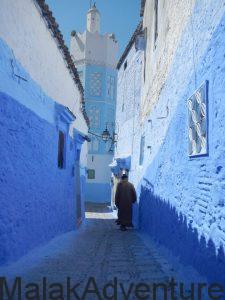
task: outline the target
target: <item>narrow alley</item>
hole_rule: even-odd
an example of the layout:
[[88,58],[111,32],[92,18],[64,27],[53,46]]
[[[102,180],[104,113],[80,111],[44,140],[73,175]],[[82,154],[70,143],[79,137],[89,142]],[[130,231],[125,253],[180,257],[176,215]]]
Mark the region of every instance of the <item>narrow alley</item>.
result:
[[225,69],[225,0],[69,0],[65,1],[45,0],[0,0],[0,300],[136,300],[225,300]]
[[[115,224],[115,216],[107,206],[100,204],[86,204],[86,223],[77,231],[72,231],[54,239],[50,243],[31,252],[15,263],[7,267],[0,269],[0,274],[6,274],[6,281],[9,287],[14,282],[16,277],[21,278],[22,286],[22,291],[27,294],[22,295],[22,299],[114,299],[122,300],[125,299],[178,299],[171,297],[171,289],[168,289],[168,296],[164,296],[164,290],[159,284],[166,285],[170,283],[172,278],[177,282],[182,282],[188,291],[188,282],[194,281],[195,283],[200,282],[197,274],[190,267],[186,270],[183,266],[173,266],[164,256],[153,241],[149,240],[133,228],[125,232],[121,232]],[[153,298],[153,284],[155,284],[155,294],[157,298]],[[43,281],[46,277],[46,287],[44,290]],[[68,294],[68,279],[70,282],[70,291]],[[105,286],[110,283],[114,285],[104,289]],[[140,293],[136,291],[139,284]],[[185,281],[183,275],[187,271]],[[16,300],[17,288],[14,295]],[[64,288],[59,288],[61,284]],[[178,271],[182,268],[182,272]]]

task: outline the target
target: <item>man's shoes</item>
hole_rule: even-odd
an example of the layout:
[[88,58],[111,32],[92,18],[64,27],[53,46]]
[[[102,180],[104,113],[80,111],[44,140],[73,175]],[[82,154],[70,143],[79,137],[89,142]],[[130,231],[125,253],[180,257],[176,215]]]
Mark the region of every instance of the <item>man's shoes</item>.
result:
[[120,227],[121,232],[122,231],[126,231],[127,230],[126,226],[122,225]]
[[114,222],[118,225],[120,225],[120,221],[118,219]]

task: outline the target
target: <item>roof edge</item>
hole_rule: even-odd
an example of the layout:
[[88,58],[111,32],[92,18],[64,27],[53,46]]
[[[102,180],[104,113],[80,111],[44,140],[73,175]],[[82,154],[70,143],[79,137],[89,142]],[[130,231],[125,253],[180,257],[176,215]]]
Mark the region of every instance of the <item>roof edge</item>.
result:
[[146,0],[141,0],[141,7],[140,12],[140,16],[143,17],[145,8]]
[[47,25],[49,30],[52,34],[53,38],[54,37],[58,47],[61,51],[63,57],[66,63],[68,69],[72,76],[73,80],[79,91],[81,95],[81,104],[82,108],[81,110],[83,114],[85,120],[87,124],[88,127],[89,125],[89,120],[87,116],[87,114],[85,110],[84,95],[84,89],[81,82],[78,74],[77,69],[73,61],[70,53],[68,48],[65,43],[63,36],[59,28],[59,26],[54,17],[52,11],[48,8],[50,7],[46,4],[45,0],[34,0],[34,1],[38,6],[40,10],[42,16],[46,22]]
[[119,70],[124,61],[128,54],[135,41],[135,40],[138,35],[142,30],[143,23],[141,20],[137,27],[127,45],[127,46],[124,51],[118,62],[117,67],[118,71]]

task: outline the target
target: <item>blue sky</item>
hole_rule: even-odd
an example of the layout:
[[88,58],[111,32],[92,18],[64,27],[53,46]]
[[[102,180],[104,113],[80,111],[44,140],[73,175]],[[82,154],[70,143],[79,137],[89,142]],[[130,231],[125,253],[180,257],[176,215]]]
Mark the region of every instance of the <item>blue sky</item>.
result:
[[[101,33],[103,34],[107,32],[112,33],[114,32],[119,43],[120,50],[118,55],[121,55],[125,48],[129,40],[140,20],[140,0],[96,0],[96,5],[99,10],[101,14]],[[90,0],[46,0],[46,2],[49,6],[53,13],[53,14],[57,21],[60,29],[64,37],[65,42],[69,47],[70,38],[70,34],[72,30],[83,32],[86,27],[86,14],[89,8]]]

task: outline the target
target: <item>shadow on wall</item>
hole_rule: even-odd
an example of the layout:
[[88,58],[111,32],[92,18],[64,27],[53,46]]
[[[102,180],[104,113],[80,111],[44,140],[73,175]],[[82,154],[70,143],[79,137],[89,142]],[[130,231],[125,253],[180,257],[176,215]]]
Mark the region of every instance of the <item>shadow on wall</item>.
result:
[[195,230],[189,222],[188,224],[186,217],[177,211],[176,208],[166,201],[155,195],[152,190],[142,186],[141,190],[139,208],[139,221],[140,229],[146,232],[159,243],[171,250],[173,254],[177,256],[182,264],[193,266],[201,275],[206,276],[210,283],[211,282],[225,284],[225,254],[222,244],[217,252],[215,245],[211,239],[207,242],[204,236],[200,237],[196,228]]

